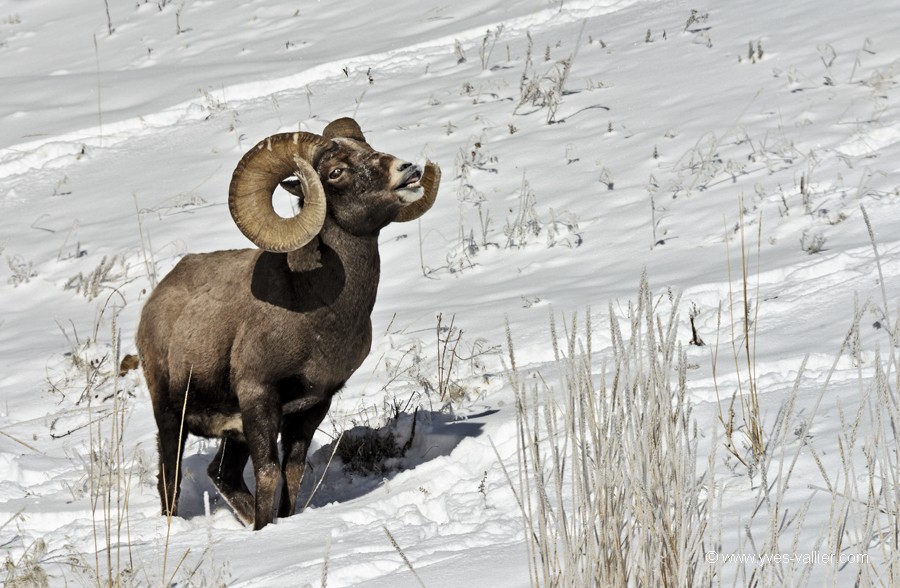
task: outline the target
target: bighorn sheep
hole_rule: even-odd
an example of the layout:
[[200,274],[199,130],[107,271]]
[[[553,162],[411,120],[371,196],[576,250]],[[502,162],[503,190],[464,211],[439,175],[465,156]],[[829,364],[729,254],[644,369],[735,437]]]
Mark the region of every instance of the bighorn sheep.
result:
[[[208,471],[220,492],[244,523],[260,529],[272,521],[279,478],[284,482],[278,509],[279,518],[293,514],[311,438],[328,411],[332,397],[366,358],[372,341],[371,316],[380,274],[378,232],[392,221],[410,221],[424,214],[435,202],[440,179],[440,167],[428,161],[424,169],[370,148],[356,122],[347,118],[329,123],[321,136],[303,132],[272,135],[251,149],[238,164],[229,187],[229,209],[238,228],[259,248],[186,255],[155,289],[142,310],[136,339],[158,429],[159,461],[158,485],[163,514],[177,514],[180,462],[186,434],[222,439]],[[302,211],[291,219],[282,218],[272,209],[272,195],[279,184],[302,200]],[[255,497],[244,483],[243,470],[250,457],[257,483]],[[277,438],[280,432],[283,455],[279,469]]]

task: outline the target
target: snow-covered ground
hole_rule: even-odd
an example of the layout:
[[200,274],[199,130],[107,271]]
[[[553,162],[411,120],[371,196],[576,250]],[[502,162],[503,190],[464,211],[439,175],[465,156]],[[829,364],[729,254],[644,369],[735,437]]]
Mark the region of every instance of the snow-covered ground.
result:
[[[657,0],[541,0],[390,3],[209,0],[112,2],[0,0],[0,547],[12,563],[7,580],[42,570],[51,585],[96,584],[111,569],[130,569],[126,583],[249,586],[319,586],[326,563],[328,586],[526,586],[529,582],[523,518],[492,443],[509,471],[517,471],[515,396],[504,374],[508,323],[520,369],[554,373],[549,317],[590,313],[597,367],[609,353],[609,312],[624,314],[645,270],[658,300],[682,293],[678,336],[688,356],[688,395],[701,440],[698,473],[713,467],[716,498],[707,547],[729,553],[753,551],[745,527],[762,543],[767,528],[758,472],[725,451],[719,404],[748,383],[733,361],[730,309],[741,313],[741,226],[748,256],[755,378],[766,432],[774,427],[787,400],[794,401],[783,446],[771,448],[771,485],[798,454],[776,515],[789,554],[827,550],[817,536],[872,557],[868,566],[816,563],[792,582],[896,583],[897,552],[883,526],[898,515],[873,506],[872,497],[897,489],[865,468],[872,458],[850,442],[858,435],[896,463],[894,437],[875,439],[871,397],[876,365],[895,353],[900,281],[900,2],[709,2],[703,5]],[[300,501],[306,503],[330,456],[334,437],[352,427],[380,427],[399,409],[398,433],[409,434],[413,409],[419,408],[413,446],[382,475],[350,475],[334,462],[305,511],[254,533],[241,525],[205,477],[214,442],[191,438],[186,449],[181,518],[168,522],[157,513],[155,426],[143,378],[134,370],[116,381],[115,350],[131,354],[139,311],[151,288],[185,253],[250,246],[228,216],[225,197],[231,173],[242,154],[265,135],[297,129],[315,132],[341,116],[355,116],[375,148],[409,159],[438,161],[444,172],[438,203],[417,224],[388,226],[381,236],[382,271],[371,354],[337,398],[315,441]],[[119,512],[102,463],[121,463],[128,505]],[[713,567],[724,583],[748,584],[754,568],[718,560]],[[112,497],[113,549],[108,550],[100,495]],[[459,360],[448,373],[440,351],[458,340]],[[449,378],[455,400],[445,407],[434,389]],[[109,443],[114,414],[121,416],[122,442]],[[836,517],[833,496],[854,496]],[[691,317],[705,346],[691,346]]]

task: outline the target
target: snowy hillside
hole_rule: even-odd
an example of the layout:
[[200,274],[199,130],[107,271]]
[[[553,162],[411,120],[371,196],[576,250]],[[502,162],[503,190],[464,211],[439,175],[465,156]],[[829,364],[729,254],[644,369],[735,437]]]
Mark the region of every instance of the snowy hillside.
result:
[[[618,537],[634,583],[661,584],[671,562],[681,585],[897,585],[900,574],[896,529],[900,500],[896,431],[900,306],[900,3],[774,2],[693,4],[652,0],[549,0],[375,3],[222,0],[50,1],[0,0],[0,535],[7,585],[131,585],[520,587],[530,585],[535,564],[528,548],[536,534],[541,492],[560,493],[566,510],[550,527],[577,520],[580,501],[572,466],[556,479],[550,456],[579,454],[577,438],[546,431],[545,414],[572,415],[580,356],[591,360],[580,386],[596,387],[597,406],[619,406],[602,391],[633,380],[636,400],[652,382],[670,382],[688,404],[671,399],[672,412],[686,424],[654,454],[636,450],[597,474],[627,492],[635,535]],[[374,315],[372,353],[338,396],[315,438],[299,500],[307,509],[255,533],[239,522],[205,475],[216,442],[192,437],[186,445],[180,519],[161,518],[156,487],[156,426],[140,370],[117,376],[119,358],[132,353],[139,312],[151,289],[186,253],[251,247],[231,221],[226,201],[231,172],[246,150],[276,131],[322,131],[329,120],[354,116],[375,148],[412,161],[438,161],[444,175],[436,206],[416,223],[389,225],[380,236],[382,274]],[[409,449],[370,468],[354,469],[335,446],[383,428]],[[662,517],[687,512],[658,565],[631,547],[664,524],[647,514],[664,503]],[[596,442],[606,448],[674,424],[634,425],[652,409],[635,405]],[[650,357],[667,356],[663,370],[623,369],[629,340]],[[521,482],[537,456],[526,432],[540,421],[537,444],[549,489]],[[675,455],[677,472],[644,486],[636,472],[667,471]],[[628,322],[639,303],[657,319]],[[290,211],[286,193],[275,208]]]

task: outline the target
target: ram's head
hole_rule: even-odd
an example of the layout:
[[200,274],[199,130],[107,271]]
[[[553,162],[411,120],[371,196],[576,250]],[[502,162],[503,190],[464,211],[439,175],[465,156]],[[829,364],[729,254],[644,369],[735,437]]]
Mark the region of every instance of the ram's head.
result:
[[[233,219],[244,235],[260,248],[275,252],[285,252],[299,249],[318,234],[328,215],[344,230],[356,235],[373,234],[390,222],[404,222],[414,220],[430,209],[435,200],[440,180],[440,168],[430,161],[422,168],[391,155],[376,151],[367,143],[358,124],[353,119],[343,118],[330,123],[320,135],[303,132],[275,134],[260,142],[243,157],[235,170],[230,187],[229,205]],[[273,210],[272,195],[279,184],[303,200],[300,212],[292,218],[283,218]]]

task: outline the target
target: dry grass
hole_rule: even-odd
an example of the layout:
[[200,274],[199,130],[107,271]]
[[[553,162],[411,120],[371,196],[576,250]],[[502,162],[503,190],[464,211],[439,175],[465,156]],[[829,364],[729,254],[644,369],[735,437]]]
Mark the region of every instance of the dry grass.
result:
[[[865,304],[856,306],[848,331],[826,375],[810,374],[804,358],[789,393],[777,397],[781,404],[762,414],[757,405],[743,404],[766,441],[757,454],[747,433],[743,448],[735,449],[728,418],[695,421],[687,397],[688,381],[685,354],[676,339],[678,296],[664,316],[655,308],[645,276],[635,303],[629,304],[623,321],[610,307],[611,356],[598,368],[593,367],[590,314],[581,329],[574,317],[565,325],[565,350],[557,346],[557,325],[550,321],[558,380],[550,384],[541,372],[524,372],[517,367],[510,334],[509,378],[516,395],[518,434],[518,471],[506,475],[522,511],[533,586],[807,586],[825,581],[828,585],[897,586],[900,577],[900,459],[895,447],[900,420],[900,367],[894,347],[896,327],[883,294],[884,309]],[[745,303],[734,352],[745,378],[755,378],[749,305]],[[889,349],[861,350],[860,322],[870,311],[883,316]],[[712,446],[707,454],[698,453],[699,428]],[[856,370],[856,391],[847,368],[848,363]],[[837,429],[838,440],[821,433]]]
[[[111,398],[112,407],[102,407],[105,417],[94,419],[92,415],[94,394],[87,392],[83,396],[88,398],[90,440],[89,445],[91,457],[89,461],[91,486],[90,494],[95,553],[95,579],[98,586],[116,587],[129,584],[135,570],[131,546],[131,537],[129,519],[129,501],[132,484],[133,462],[126,454],[124,437],[130,408],[126,405],[130,396],[120,389],[118,379],[113,377],[113,388]],[[116,320],[116,310],[110,320],[112,351],[111,367],[119,364],[121,342]]]
[[[749,255],[745,235],[745,227],[742,214],[739,225],[740,245],[740,292],[737,298],[733,289],[731,258],[729,253],[727,267],[729,284],[728,307],[730,341],[734,371],[737,377],[737,386],[731,397],[726,417],[722,410],[722,401],[717,378],[719,338],[713,350],[712,371],[720,410],[719,419],[725,430],[727,449],[748,468],[752,468],[765,454],[766,444],[763,430],[756,371],[756,347],[759,312],[758,283],[751,297]],[[758,224],[757,247],[757,262],[759,257],[759,245],[761,241],[762,220]],[[721,329],[722,310],[720,306],[718,314],[717,334]],[[743,435],[744,442],[739,444],[734,440],[737,431]],[[740,420],[736,423],[735,402],[740,408]],[[726,228],[726,242],[730,232]],[[743,211],[743,201],[738,207]]]
[[[692,586],[708,582],[701,549],[706,523],[705,503],[701,499],[704,476],[695,473],[697,430],[691,425],[690,408],[685,399],[686,361],[675,337],[677,299],[665,321],[655,313],[645,275],[636,304],[629,304],[626,319],[627,336],[611,308],[612,359],[601,367],[597,381],[592,364],[590,314],[580,336],[574,316],[567,328],[567,350],[557,348],[555,324],[551,324],[561,394],[556,394],[538,373],[540,384],[526,385],[526,376],[518,371],[510,343],[510,378],[517,397],[519,474],[517,495],[524,514],[533,586]],[[547,392],[549,400],[541,406],[539,392]],[[560,405],[551,398],[562,398]]]

